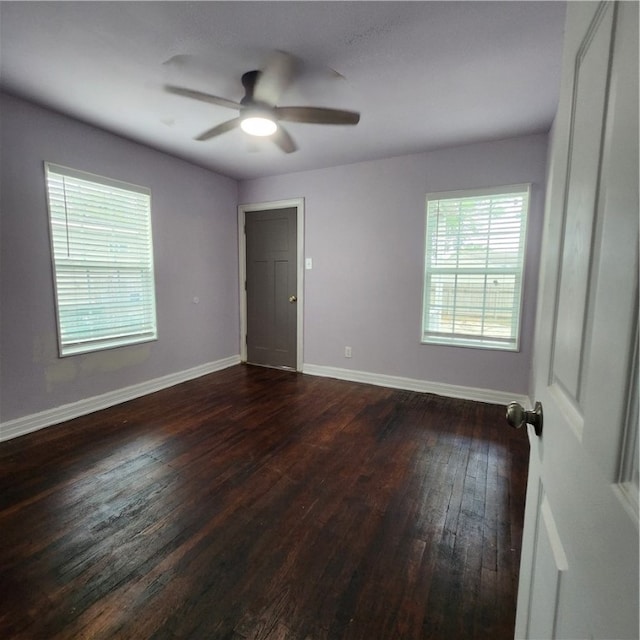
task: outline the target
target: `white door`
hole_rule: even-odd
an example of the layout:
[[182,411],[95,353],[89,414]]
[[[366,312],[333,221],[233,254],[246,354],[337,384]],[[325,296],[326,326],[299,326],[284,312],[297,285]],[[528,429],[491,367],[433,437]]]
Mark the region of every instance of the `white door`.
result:
[[551,148],[534,366],[534,394],[543,405],[544,423],[541,438],[529,427],[531,451],[516,628],[516,638],[551,638],[610,639],[639,638],[638,469],[638,343],[638,4],[634,2],[607,3],[569,2],[567,16],[562,88]]

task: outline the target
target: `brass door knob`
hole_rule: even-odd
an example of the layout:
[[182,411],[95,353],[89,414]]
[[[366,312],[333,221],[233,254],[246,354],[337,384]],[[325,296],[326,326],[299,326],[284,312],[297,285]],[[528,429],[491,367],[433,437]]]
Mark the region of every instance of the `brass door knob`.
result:
[[289,300],[290,303],[293,303],[297,301],[297,297],[295,295],[291,295],[288,300]]

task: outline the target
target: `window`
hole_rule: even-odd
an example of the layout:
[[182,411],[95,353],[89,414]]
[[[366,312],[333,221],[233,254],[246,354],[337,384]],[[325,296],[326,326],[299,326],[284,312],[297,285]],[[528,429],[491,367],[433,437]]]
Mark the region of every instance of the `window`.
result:
[[529,185],[518,185],[503,188],[434,194],[427,195],[426,218],[426,241],[422,333],[422,342],[510,350],[518,350],[525,243],[526,222],[529,196]]
[[52,164],[45,163],[56,298],[59,347],[60,355],[64,356],[153,340],[157,338],[150,205],[150,191],[146,189]]

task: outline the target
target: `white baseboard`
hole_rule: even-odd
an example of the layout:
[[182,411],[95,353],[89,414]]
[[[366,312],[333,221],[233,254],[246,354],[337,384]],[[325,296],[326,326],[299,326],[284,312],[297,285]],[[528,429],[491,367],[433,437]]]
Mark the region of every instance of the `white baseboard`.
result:
[[[0,441],[8,440],[50,426],[131,400],[240,363],[240,355],[230,357],[117,390],[5,422],[0,424]],[[307,374],[406,390],[436,394],[448,397],[472,400],[493,404],[506,404],[516,400],[525,406],[530,406],[528,396],[501,391],[453,385],[403,377],[386,375],[319,365],[303,364],[303,373]]]
[[2,423],[0,423],[0,441],[11,439],[31,432],[128,401],[181,383],[240,363],[240,356],[236,355],[186,370],[164,376],[124,388],[57,407]]
[[412,391],[430,393],[442,396],[476,401],[493,404],[507,404],[514,401],[526,405],[528,399],[526,395],[488,389],[460,386],[409,378],[379,374],[319,365],[305,364],[302,372],[306,374],[334,378],[338,379]]

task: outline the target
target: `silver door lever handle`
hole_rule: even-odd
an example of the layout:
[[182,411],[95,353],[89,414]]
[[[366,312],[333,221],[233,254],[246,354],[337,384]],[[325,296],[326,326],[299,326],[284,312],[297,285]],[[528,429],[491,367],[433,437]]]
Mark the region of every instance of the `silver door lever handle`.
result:
[[543,422],[543,417],[542,404],[537,401],[533,411],[527,411],[517,402],[512,402],[507,406],[506,419],[509,425],[516,429],[520,428],[527,423],[531,424],[534,428],[536,435],[540,436],[542,432]]

